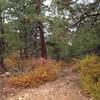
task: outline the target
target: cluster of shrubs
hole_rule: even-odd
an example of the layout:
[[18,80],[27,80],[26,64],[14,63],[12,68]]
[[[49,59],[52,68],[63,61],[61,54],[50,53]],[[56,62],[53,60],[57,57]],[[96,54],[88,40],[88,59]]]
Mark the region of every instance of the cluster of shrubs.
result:
[[88,93],[90,93],[91,96],[94,97],[94,100],[100,100],[100,57],[95,55],[89,55],[91,56],[87,56],[79,61],[76,65],[77,66],[76,69],[77,70],[80,72],[81,80],[81,85],[84,90]]
[[[7,79],[7,83],[12,87],[18,87],[23,88],[36,87],[49,81],[53,81],[54,80],[60,75],[63,68],[64,64],[63,62],[57,62],[53,60],[49,59],[46,60],[42,58],[34,59],[36,58],[22,59],[17,56],[19,55],[13,54],[9,56],[4,60],[7,69],[11,71],[12,70],[13,72],[16,68],[18,72],[16,72],[19,74],[13,74],[8,78]],[[80,60],[78,59],[73,59],[71,63],[67,64],[69,66],[74,67],[72,68],[76,71],[79,71],[80,73],[81,79],[80,77],[81,83],[81,85],[82,89],[83,89],[93,97],[94,97],[94,100],[100,100],[100,57],[95,55],[88,55]],[[20,74],[19,72],[20,70],[21,72]],[[13,73],[15,73],[14,71]]]
[[48,81],[52,81],[56,79],[60,74],[62,70],[63,66],[63,62],[57,62],[53,60],[49,59],[46,60],[42,58],[34,59],[36,58],[22,59],[21,59],[16,56],[15,55],[16,54],[11,55],[5,59],[5,63],[6,67],[7,68],[11,70],[15,70],[17,67],[17,69],[22,70],[22,69],[24,70],[19,73],[18,71],[17,74],[13,74],[15,73],[14,71],[12,75],[11,73],[11,76],[7,78],[7,84],[12,87],[28,88],[31,87],[37,87],[42,84],[46,83]]
[[13,53],[9,55],[9,56],[4,59],[4,63],[7,71],[10,71],[12,73],[16,73],[14,72],[20,73],[18,72],[23,72],[31,70],[31,68],[34,68],[36,66],[37,62],[37,60],[36,59],[31,57],[27,59],[25,58],[21,59],[23,58],[20,58],[18,53]]

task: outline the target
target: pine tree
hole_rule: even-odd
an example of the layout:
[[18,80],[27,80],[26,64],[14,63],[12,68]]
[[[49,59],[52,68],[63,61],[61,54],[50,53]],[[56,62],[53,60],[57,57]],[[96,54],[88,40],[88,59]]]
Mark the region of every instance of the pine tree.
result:
[[[37,20],[37,31],[39,28],[40,38],[41,42],[40,40],[41,44],[40,42],[41,48],[41,57],[46,58],[47,58],[46,48],[44,36],[43,25],[43,23],[41,21]],[[35,0],[36,8],[36,14],[39,16],[41,13],[41,0]]]
[[4,9],[4,1],[2,0],[0,2],[0,70],[3,71],[5,70],[4,65],[3,59],[4,60],[3,58],[4,54],[3,56],[5,49],[5,45],[4,36],[3,38],[5,31],[4,33],[4,28],[3,23],[4,25],[3,18],[3,14],[2,16]]

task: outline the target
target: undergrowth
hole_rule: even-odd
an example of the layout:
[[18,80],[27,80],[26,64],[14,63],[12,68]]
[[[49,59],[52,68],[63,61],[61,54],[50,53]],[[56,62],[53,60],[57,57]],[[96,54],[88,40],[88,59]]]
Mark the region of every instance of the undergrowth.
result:
[[79,70],[81,78],[81,86],[86,92],[90,93],[90,94],[94,99],[95,100],[100,100],[100,57],[99,57],[95,55],[90,55],[92,56],[87,56],[84,58],[79,61],[81,62],[79,62],[74,66],[77,66],[76,69]]
[[[20,70],[24,69],[23,70],[21,73],[17,72],[17,74],[13,74],[8,78],[7,79],[7,84],[12,87],[28,88],[31,87],[37,87],[42,84],[46,83],[46,82],[55,80],[60,74],[62,70],[63,66],[63,62],[57,62],[50,59],[44,60],[46,59],[41,58],[37,59],[33,58],[27,59],[22,60],[24,59],[18,59],[18,58],[13,56],[13,57],[11,56],[5,59],[6,68],[13,70],[17,69],[16,68]],[[13,73],[15,73],[14,71]]]

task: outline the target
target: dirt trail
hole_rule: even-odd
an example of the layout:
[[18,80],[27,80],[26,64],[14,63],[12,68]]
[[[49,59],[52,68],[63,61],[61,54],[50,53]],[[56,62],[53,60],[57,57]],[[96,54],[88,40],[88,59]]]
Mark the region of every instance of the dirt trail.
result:
[[27,89],[22,90],[16,94],[12,96],[11,95],[7,98],[3,100],[91,100],[93,99],[88,99],[88,98],[84,96],[80,89],[79,79],[79,75],[78,75],[75,73],[70,70],[72,69],[66,69],[65,72],[64,76],[59,79],[57,79],[57,80],[53,82],[49,82],[44,85],[40,86],[39,88]]

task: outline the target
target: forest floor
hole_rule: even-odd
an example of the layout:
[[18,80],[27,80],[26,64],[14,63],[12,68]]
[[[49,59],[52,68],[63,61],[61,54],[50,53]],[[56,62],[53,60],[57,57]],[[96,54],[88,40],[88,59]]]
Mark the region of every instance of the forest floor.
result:
[[81,91],[80,86],[80,80],[79,82],[80,77],[79,75],[72,71],[72,69],[68,68],[66,68],[63,72],[63,73],[60,78],[52,82],[47,82],[46,84],[42,85],[41,86],[37,88],[25,89],[17,89],[6,87],[3,89],[2,98],[0,98],[0,100],[92,100],[92,99],[88,97]]

